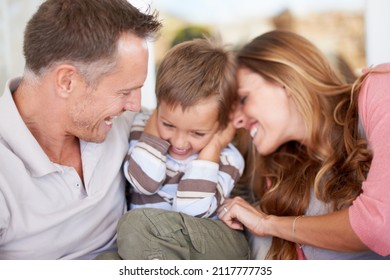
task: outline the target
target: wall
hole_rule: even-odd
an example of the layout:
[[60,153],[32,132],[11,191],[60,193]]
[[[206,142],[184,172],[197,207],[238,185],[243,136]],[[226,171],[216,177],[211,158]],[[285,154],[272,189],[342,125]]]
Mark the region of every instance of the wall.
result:
[[26,23],[32,14],[37,8],[42,1],[40,0],[0,0],[0,85],[1,87],[0,94],[2,94],[4,85],[8,78],[15,76],[21,75],[24,67],[24,59],[22,49],[23,34]]
[[366,25],[366,58],[368,66],[380,63],[386,62],[390,62],[390,38],[389,34],[390,20],[390,1],[386,0],[367,0],[366,5],[365,13]]

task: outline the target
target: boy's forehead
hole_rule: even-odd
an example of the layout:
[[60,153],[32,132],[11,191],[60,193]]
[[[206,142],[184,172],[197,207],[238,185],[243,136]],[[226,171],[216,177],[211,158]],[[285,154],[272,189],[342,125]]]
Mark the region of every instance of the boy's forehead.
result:
[[218,114],[218,104],[213,102],[205,103],[203,102],[184,108],[179,104],[174,105],[176,106],[168,105],[165,103],[160,103],[159,108],[160,116],[168,121],[182,123],[189,127],[189,126],[194,127],[210,127],[217,122]]
[[181,112],[192,111],[201,111],[206,110],[209,108],[213,108],[216,110],[220,109],[219,108],[219,104],[218,99],[215,97],[217,96],[213,96],[209,98],[205,98],[197,101],[192,104],[187,104],[184,102],[178,101],[170,102],[163,100],[160,102],[159,107],[163,106],[167,109],[172,110],[181,110]]

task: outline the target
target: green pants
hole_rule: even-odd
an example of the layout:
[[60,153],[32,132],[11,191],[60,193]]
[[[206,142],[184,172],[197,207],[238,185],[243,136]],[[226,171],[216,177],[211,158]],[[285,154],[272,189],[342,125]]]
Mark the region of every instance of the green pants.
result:
[[157,209],[142,208],[132,210],[126,213],[120,220],[118,224],[118,235],[117,240],[118,250],[118,254],[108,254],[97,257],[100,259],[125,259],[132,260],[155,259],[175,260],[178,259],[184,260],[231,259],[236,260],[249,259],[250,255],[249,245],[243,232],[230,229],[221,221],[203,218],[197,218],[181,213]]

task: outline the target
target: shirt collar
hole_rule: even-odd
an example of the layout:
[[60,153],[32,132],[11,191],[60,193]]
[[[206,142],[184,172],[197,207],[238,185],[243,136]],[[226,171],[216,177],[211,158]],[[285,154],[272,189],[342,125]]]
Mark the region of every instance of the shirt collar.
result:
[[58,171],[54,164],[50,161],[48,157],[44,152],[25,124],[20,115],[12,97],[12,94],[20,84],[21,78],[18,78],[7,81],[4,93],[0,98],[0,120],[0,140],[4,142],[15,155],[20,158],[23,163],[30,172],[33,177],[40,177],[52,172]]

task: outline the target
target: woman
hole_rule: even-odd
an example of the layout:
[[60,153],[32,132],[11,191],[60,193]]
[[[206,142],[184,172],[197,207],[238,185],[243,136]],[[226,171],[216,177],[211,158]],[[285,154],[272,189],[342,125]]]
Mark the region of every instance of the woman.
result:
[[386,143],[390,136],[390,114],[387,109],[390,104],[390,64],[385,64],[369,69],[352,85],[345,82],[341,76],[334,71],[319,50],[302,36],[286,31],[272,31],[256,38],[241,49],[238,54],[239,69],[237,75],[239,85],[238,94],[241,102],[236,111],[234,122],[236,127],[248,130],[259,155],[257,170],[260,179],[254,189],[259,201],[259,206],[253,206],[239,197],[226,201],[219,210],[219,218],[233,229],[247,229],[251,235],[254,257],[276,259],[295,259],[299,258],[318,259],[367,259],[390,258],[390,239],[388,235],[390,228],[390,174],[388,164],[390,157],[390,146]]

